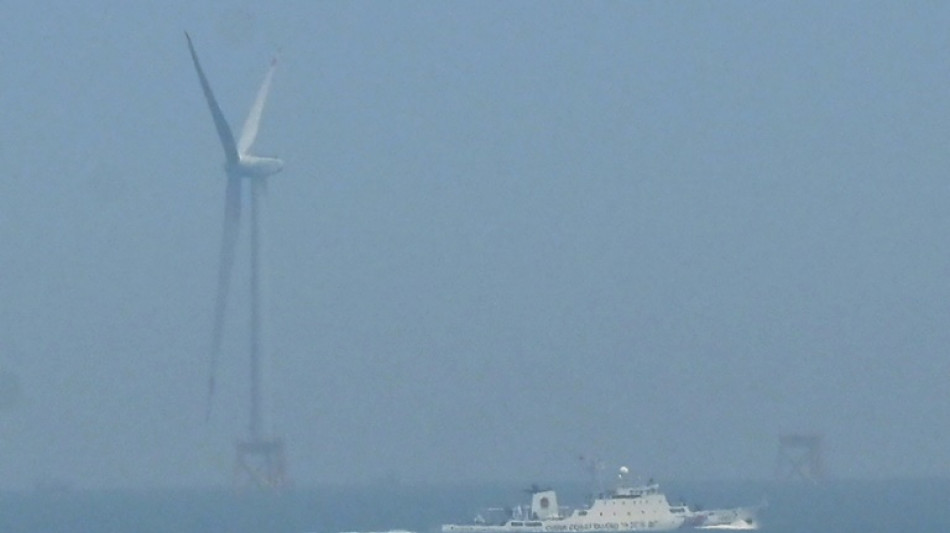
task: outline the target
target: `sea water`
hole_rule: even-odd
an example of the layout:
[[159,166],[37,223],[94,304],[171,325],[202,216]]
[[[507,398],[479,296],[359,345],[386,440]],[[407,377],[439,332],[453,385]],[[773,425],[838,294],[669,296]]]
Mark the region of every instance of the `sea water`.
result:
[[[432,533],[444,522],[467,522],[479,508],[523,503],[525,496],[521,486],[491,485],[410,487],[402,485],[382,484],[370,487],[296,488],[277,493],[225,490],[44,490],[0,493],[0,532],[89,533],[173,532],[178,533],[232,532],[237,533],[315,533],[404,531]],[[761,531],[778,533],[869,532],[950,532],[950,479],[925,480],[837,481],[818,483],[715,482],[671,482],[661,486],[672,503],[682,501],[705,508],[764,504],[760,513]],[[557,486],[564,504],[581,504],[588,495],[581,486]]]

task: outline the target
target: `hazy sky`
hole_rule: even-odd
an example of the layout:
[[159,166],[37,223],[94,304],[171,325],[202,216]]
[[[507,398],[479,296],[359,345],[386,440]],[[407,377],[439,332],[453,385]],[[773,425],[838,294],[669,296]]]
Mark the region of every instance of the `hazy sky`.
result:
[[273,54],[281,57],[255,151],[284,157],[287,168],[271,180],[269,202],[270,427],[287,441],[290,475],[299,484],[362,483],[389,476],[409,481],[581,479],[580,452],[662,478],[763,478],[772,475],[780,432],[822,432],[828,470],[837,477],[950,475],[949,329],[950,314],[950,5],[942,2],[555,2],[161,2],[150,8],[131,2],[7,2],[0,23],[0,165],[0,368],[20,378],[20,401],[0,412],[0,489],[59,479],[85,487],[219,485],[230,481],[234,441],[247,427],[247,267],[236,268],[214,416],[204,423],[205,388],[224,194],[223,156],[182,35],[189,30],[228,120],[240,126]]

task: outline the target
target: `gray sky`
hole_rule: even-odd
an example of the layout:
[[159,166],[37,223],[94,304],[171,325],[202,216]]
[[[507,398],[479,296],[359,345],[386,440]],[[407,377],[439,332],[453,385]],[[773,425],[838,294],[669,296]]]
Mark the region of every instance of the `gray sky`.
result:
[[892,3],[841,2],[403,3],[237,2],[164,2],[149,8],[126,2],[59,2],[59,8],[15,0],[1,17],[0,240],[0,365],[21,380],[21,401],[0,413],[0,489],[56,478],[84,486],[166,486],[224,484],[232,473],[233,441],[246,427],[246,265],[236,270],[214,418],[204,423],[204,396],[224,192],[223,156],[181,33],[189,29],[225,114],[235,126],[242,123],[272,54],[282,55],[255,151],[284,157],[287,168],[271,181],[269,204],[271,427],[287,440],[291,475],[298,484],[364,482],[392,475],[409,482],[582,478],[577,453],[593,454],[660,478],[757,478],[770,476],[781,431],[823,432],[829,471],[840,477],[950,475],[950,413],[945,384],[950,371],[950,206],[948,100],[950,6],[940,2]]

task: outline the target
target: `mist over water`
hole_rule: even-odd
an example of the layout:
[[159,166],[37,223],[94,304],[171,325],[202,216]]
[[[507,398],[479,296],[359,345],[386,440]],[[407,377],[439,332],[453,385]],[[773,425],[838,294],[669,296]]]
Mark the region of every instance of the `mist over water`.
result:
[[[659,480],[701,480],[669,487],[711,505],[755,504],[765,492],[776,531],[897,528],[907,517],[945,526],[950,433],[946,346],[950,345],[950,207],[947,74],[950,4],[857,5],[808,1],[785,5],[725,3],[244,3],[231,9],[207,2],[43,4],[12,0],[0,20],[3,55],[0,204],[0,487],[8,530],[109,530],[250,531],[422,530],[442,521],[467,519],[479,504],[506,504],[519,495],[501,490],[547,479],[583,479],[577,456],[596,456]],[[249,246],[246,220],[239,230],[227,307],[222,310],[213,415],[206,418],[209,350],[213,335],[225,188],[224,157],[182,31],[191,35],[226,120],[238,130],[275,55],[280,59],[254,149],[287,162],[268,184],[263,435],[285,441],[289,477],[299,489],[283,496],[231,494],[236,442],[249,434]],[[821,434],[827,484],[811,490],[770,486],[780,434]]]

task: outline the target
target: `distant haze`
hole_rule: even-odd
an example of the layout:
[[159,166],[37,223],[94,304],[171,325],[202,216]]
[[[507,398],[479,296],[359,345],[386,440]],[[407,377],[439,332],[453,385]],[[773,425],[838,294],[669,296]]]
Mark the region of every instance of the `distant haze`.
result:
[[283,157],[287,167],[270,181],[268,215],[269,429],[287,441],[289,474],[297,484],[497,480],[521,483],[585,478],[579,454],[662,479],[769,478],[782,432],[821,433],[828,475],[843,478],[950,475],[950,404],[948,396],[950,325],[950,3],[481,2],[244,2],[232,10],[210,2],[44,4],[13,0],[0,19],[3,126],[0,131],[0,368],[13,391],[0,391],[0,490],[58,481],[83,487],[224,485],[230,481],[235,440],[247,432],[247,231],[242,234],[212,419],[205,423],[204,407],[224,191],[223,155],[182,34],[189,31],[226,117],[239,129],[273,54],[281,56],[254,152]]

